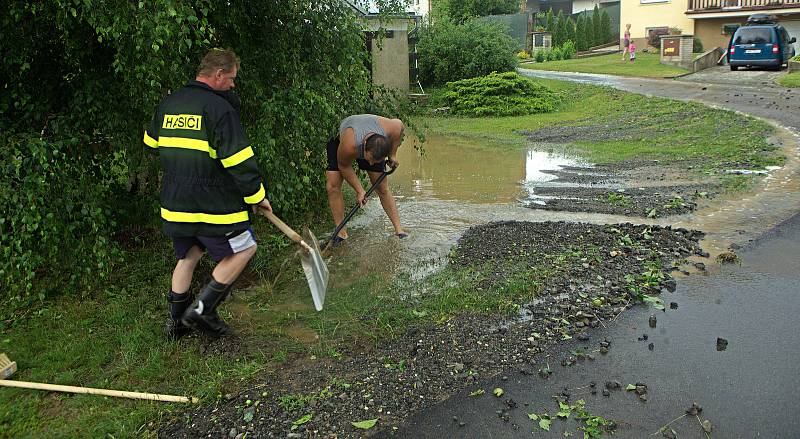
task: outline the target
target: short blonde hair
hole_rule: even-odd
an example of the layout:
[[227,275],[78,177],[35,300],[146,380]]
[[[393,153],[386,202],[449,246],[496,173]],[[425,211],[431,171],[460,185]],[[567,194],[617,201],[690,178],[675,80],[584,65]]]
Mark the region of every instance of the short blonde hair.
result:
[[222,69],[225,72],[231,72],[235,67],[238,69],[240,65],[240,59],[232,50],[215,48],[210,50],[202,59],[197,69],[197,76],[212,76],[218,69]]

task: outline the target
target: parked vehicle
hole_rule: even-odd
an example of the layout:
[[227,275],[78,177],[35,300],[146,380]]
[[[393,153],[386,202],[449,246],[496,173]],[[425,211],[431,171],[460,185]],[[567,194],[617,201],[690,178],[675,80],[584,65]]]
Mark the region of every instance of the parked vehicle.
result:
[[746,24],[738,28],[731,38],[727,56],[731,70],[737,71],[739,67],[750,66],[761,66],[780,70],[795,54],[795,50],[792,44],[796,42],[796,38],[790,36],[784,27],[778,24],[775,16],[763,14],[754,14],[749,17]]

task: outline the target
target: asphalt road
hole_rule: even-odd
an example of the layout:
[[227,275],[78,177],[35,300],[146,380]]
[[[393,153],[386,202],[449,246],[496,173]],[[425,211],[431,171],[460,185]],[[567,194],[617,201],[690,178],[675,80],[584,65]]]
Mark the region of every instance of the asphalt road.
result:
[[[800,217],[799,213],[739,251],[742,263],[720,266],[710,262],[708,272],[679,279],[676,292],[661,295],[666,303],[675,302],[678,308],[659,311],[641,305],[628,311],[606,328],[593,332],[589,341],[564,346],[536,358],[539,368],[548,365],[554,372],[547,380],[527,370],[510,370],[502,375],[484,380],[435,406],[408,419],[400,430],[379,432],[378,437],[425,438],[495,438],[566,437],[584,437],[575,418],[553,420],[550,432],[543,431],[528,413],[555,415],[559,408],[553,397],[567,388],[571,402],[584,398],[587,412],[613,420],[618,425],[614,437],[627,438],[662,437],[658,429],[681,415],[695,402],[704,408],[698,417],[684,416],[668,426],[681,438],[706,438],[699,421],[708,419],[713,425],[711,438],[800,438],[800,409],[797,404],[800,381],[797,371],[800,355],[797,340],[800,309]],[[684,81],[650,80],[549,72],[526,73],[541,76],[615,86],[620,89],[652,95],[698,101],[767,118],[800,133],[800,92],[744,81],[737,85]],[[592,353],[606,337],[611,343],[609,354],[594,353],[595,361],[585,359],[567,367],[560,363],[575,348]],[[642,402],[634,392],[623,390],[627,384],[646,383],[648,400]],[[607,381],[618,381],[623,387],[603,397],[601,391]],[[728,340],[725,350],[718,350],[717,338]],[[493,388],[503,388],[503,397],[491,396]],[[485,395],[470,397],[470,392],[483,388]],[[648,324],[651,313],[657,317],[655,329]],[[591,394],[591,382],[596,383],[596,394]]]

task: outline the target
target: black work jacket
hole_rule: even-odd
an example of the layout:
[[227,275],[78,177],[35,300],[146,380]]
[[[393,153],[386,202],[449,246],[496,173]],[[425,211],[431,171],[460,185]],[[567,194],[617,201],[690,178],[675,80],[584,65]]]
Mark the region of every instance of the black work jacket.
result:
[[159,155],[163,173],[160,198],[164,233],[170,236],[220,236],[249,227],[250,221],[248,205],[257,204],[265,198],[265,190],[254,154],[240,121],[238,112],[224,96],[226,92],[216,92],[203,82],[193,81],[165,98],[159,106],[153,119],[144,134],[145,149]]

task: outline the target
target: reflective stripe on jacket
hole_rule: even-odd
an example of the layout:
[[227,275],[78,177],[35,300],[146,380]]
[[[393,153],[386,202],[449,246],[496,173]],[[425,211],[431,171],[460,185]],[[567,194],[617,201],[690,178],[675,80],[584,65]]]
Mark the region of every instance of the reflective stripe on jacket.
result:
[[217,92],[202,82],[190,81],[187,85],[166,97],[160,105],[143,138],[145,149],[159,155],[163,173],[160,198],[164,232],[171,236],[217,236],[249,227],[249,205],[258,203],[265,198],[265,191],[253,150],[240,122],[238,111],[223,97],[225,93]]

